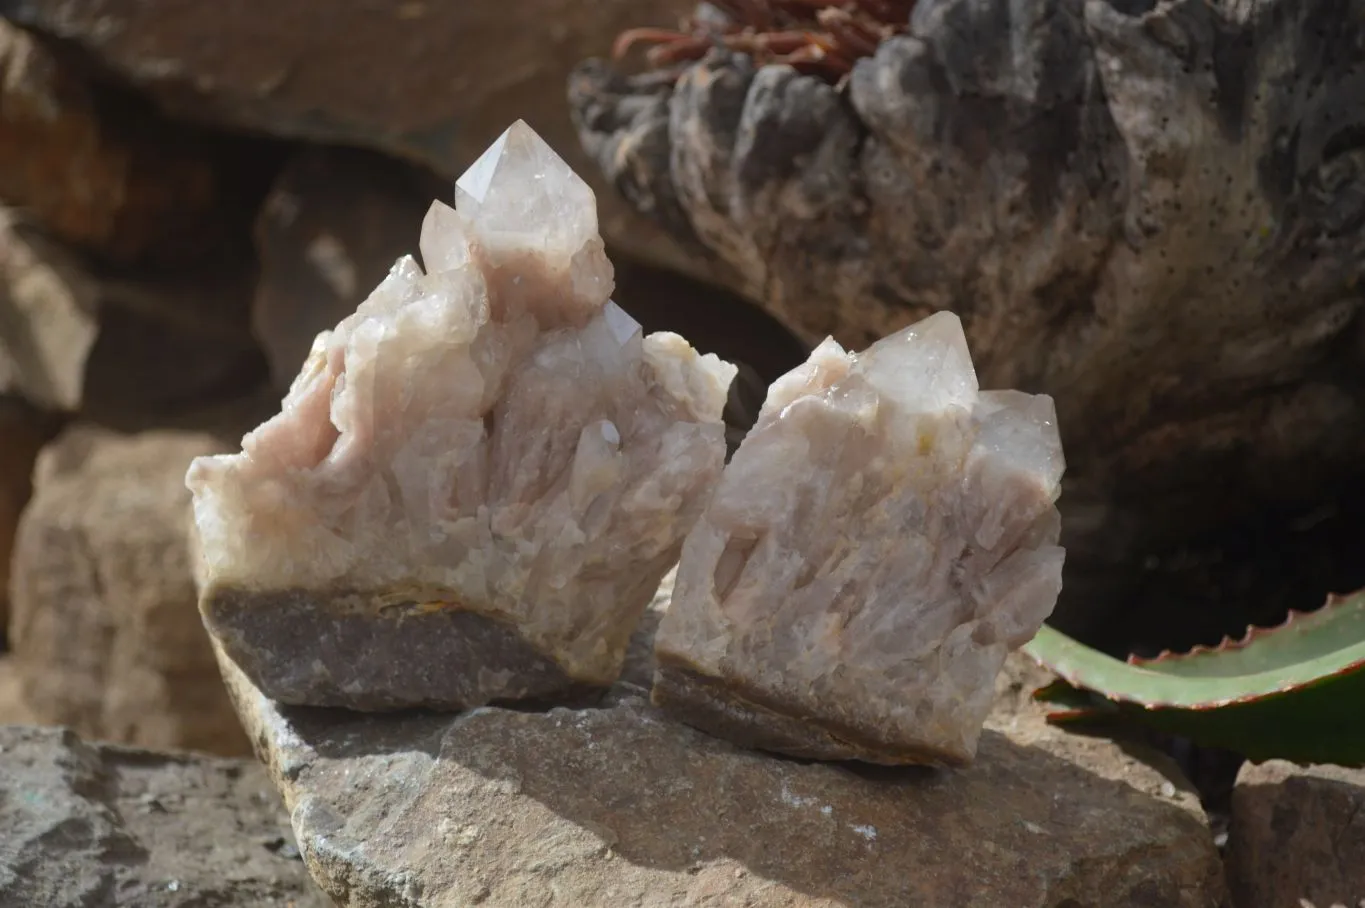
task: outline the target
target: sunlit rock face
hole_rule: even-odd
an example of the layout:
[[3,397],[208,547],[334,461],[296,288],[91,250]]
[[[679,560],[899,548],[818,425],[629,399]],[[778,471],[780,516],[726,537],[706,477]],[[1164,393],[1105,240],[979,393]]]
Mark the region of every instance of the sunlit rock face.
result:
[[947,312],[933,315],[852,356],[828,339],[799,367],[772,385],[755,427],[737,451],[684,545],[672,602],[656,640],[655,701],[690,723],[747,745],[803,757],[896,763],[962,764],[971,761],[1005,655],[1031,638],[1054,607],[1061,585],[1060,517],[1055,505],[1064,464],[1051,398],[1014,392],[980,392],[959,319]]
[[695,351],[674,333],[649,334],[612,301],[613,272],[598,236],[594,193],[529,127],[518,121],[457,182],[455,209],[435,202],[424,222],[419,248],[426,269],[404,256],[355,313],[318,337],[279,414],[245,437],[240,454],[198,459],[187,473],[198,533],[201,605],[207,626],[226,652],[268,696],[285,703],[381,709],[415,706],[462,708],[489,702],[560,697],[616,679],[633,626],[698,516],[724,462],[722,412],[735,367]]

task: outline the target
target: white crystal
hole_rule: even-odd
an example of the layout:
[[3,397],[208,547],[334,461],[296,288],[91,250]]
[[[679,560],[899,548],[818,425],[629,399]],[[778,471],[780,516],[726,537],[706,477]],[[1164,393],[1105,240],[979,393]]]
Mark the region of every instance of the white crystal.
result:
[[[561,298],[565,287],[573,287],[566,303],[563,299],[552,313],[563,322],[577,326],[600,306],[600,300],[611,295],[614,277],[599,234],[595,195],[590,187],[525,122],[518,120],[456,181],[456,212],[489,269],[515,281],[504,293],[531,305],[544,298],[547,283],[553,285]],[[527,272],[525,258],[534,258],[540,266]]]
[[602,684],[614,678],[636,618],[670,565],[722,467],[725,450],[721,412],[735,367],[697,352],[675,335],[642,336],[639,324],[609,299],[613,276],[599,239],[593,193],[525,124],[518,122],[460,179],[456,209],[436,203],[424,219],[420,247],[426,271],[404,256],[352,315],[318,338],[278,415],[245,437],[240,454],[198,459],[188,472],[203,559],[201,570],[206,599],[217,589],[406,591],[420,601],[444,601],[507,622],[575,679]]
[[1061,587],[1060,519],[1056,506],[1064,464],[1051,398],[1011,392],[980,393],[959,318],[944,311],[850,356],[829,339],[802,365],[773,384],[759,419],[726,468],[708,507],[685,541],[672,604],[655,641],[661,662],[720,680],[740,698],[779,713],[831,729],[855,730],[863,743],[842,749],[837,732],[800,754],[896,761],[896,755],[954,763],[970,760],[991,702],[995,678],[1008,651],[1025,643],[1051,612]]

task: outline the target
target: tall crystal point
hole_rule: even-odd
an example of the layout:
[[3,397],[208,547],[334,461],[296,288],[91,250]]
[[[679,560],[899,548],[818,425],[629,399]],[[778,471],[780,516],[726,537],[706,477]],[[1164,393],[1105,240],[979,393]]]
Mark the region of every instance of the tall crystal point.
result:
[[405,256],[353,314],[319,337],[277,415],[244,437],[241,454],[197,459],[189,471],[200,554],[201,610],[221,647],[268,696],[286,703],[381,709],[417,706],[460,708],[496,701],[554,697],[615,680],[629,636],[721,470],[725,452],[721,412],[735,367],[697,352],[673,333],[642,334],[639,324],[610,300],[613,273],[598,233],[593,192],[529,127],[518,121],[458,181],[456,209],[435,202],[423,225],[419,248],[426,267]]
[[1053,609],[1061,587],[1060,517],[1056,505],[1064,466],[1052,399],[1010,391],[980,393],[959,318],[940,312],[852,356],[828,339],[803,364],[773,384],[754,428],[735,454],[683,548],[673,599],[656,639],[655,701],[690,723],[747,745],[807,758],[959,764],[971,761],[1005,654],[1029,640]]

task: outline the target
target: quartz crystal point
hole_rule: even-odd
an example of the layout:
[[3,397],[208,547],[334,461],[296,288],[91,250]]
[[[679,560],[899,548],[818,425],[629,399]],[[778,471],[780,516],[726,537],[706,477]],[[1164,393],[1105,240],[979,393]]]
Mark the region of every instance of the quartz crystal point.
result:
[[799,367],[773,383],[755,426],[728,464],[708,505],[684,543],[672,602],[656,638],[655,702],[686,722],[747,745],[805,758],[958,765],[970,762],[993,697],[994,681],[1008,652],[1028,641],[1053,609],[1061,587],[1060,515],[1055,505],[1064,466],[1052,399],[1012,391],[980,393],[960,320],[943,311],[851,355],[828,339]]
[[418,706],[464,708],[491,702],[559,698],[612,683],[620,670],[629,636],[723,468],[725,446],[721,413],[735,368],[665,332],[643,336],[639,324],[610,300],[614,276],[598,233],[593,191],[528,127],[518,121],[458,180],[456,209],[435,202],[423,224],[419,247],[426,268],[405,256],[354,313],[318,338],[277,415],[246,436],[239,454],[197,459],[186,476],[194,501],[203,617],[220,646],[266,694],[279,702],[373,710]]

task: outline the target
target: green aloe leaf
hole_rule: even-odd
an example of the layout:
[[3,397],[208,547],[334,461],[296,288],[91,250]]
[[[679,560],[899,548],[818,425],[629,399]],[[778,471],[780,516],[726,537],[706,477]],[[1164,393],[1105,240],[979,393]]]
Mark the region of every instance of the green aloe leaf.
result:
[[1185,654],[1165,652],[1152,659],[1129,658],[1126,663],[1090,648],[1046,626],[1023,648],[1026,653],[1061,679],[1034,694],[1058,708],[1048,718],[1060,725],[1104,726],[1132,721],[1188,738],[1201,745],[1228,748],[1256,762],[1277,758],[1303,763],[1333,763],[1351,766],[1365,765],[1365,590],[1345,597],[1330,596],[1323,609],[1293,614],[1278,628],[1251,628],[1241,640],[1226,639],[1216,647],[1198,647]]

